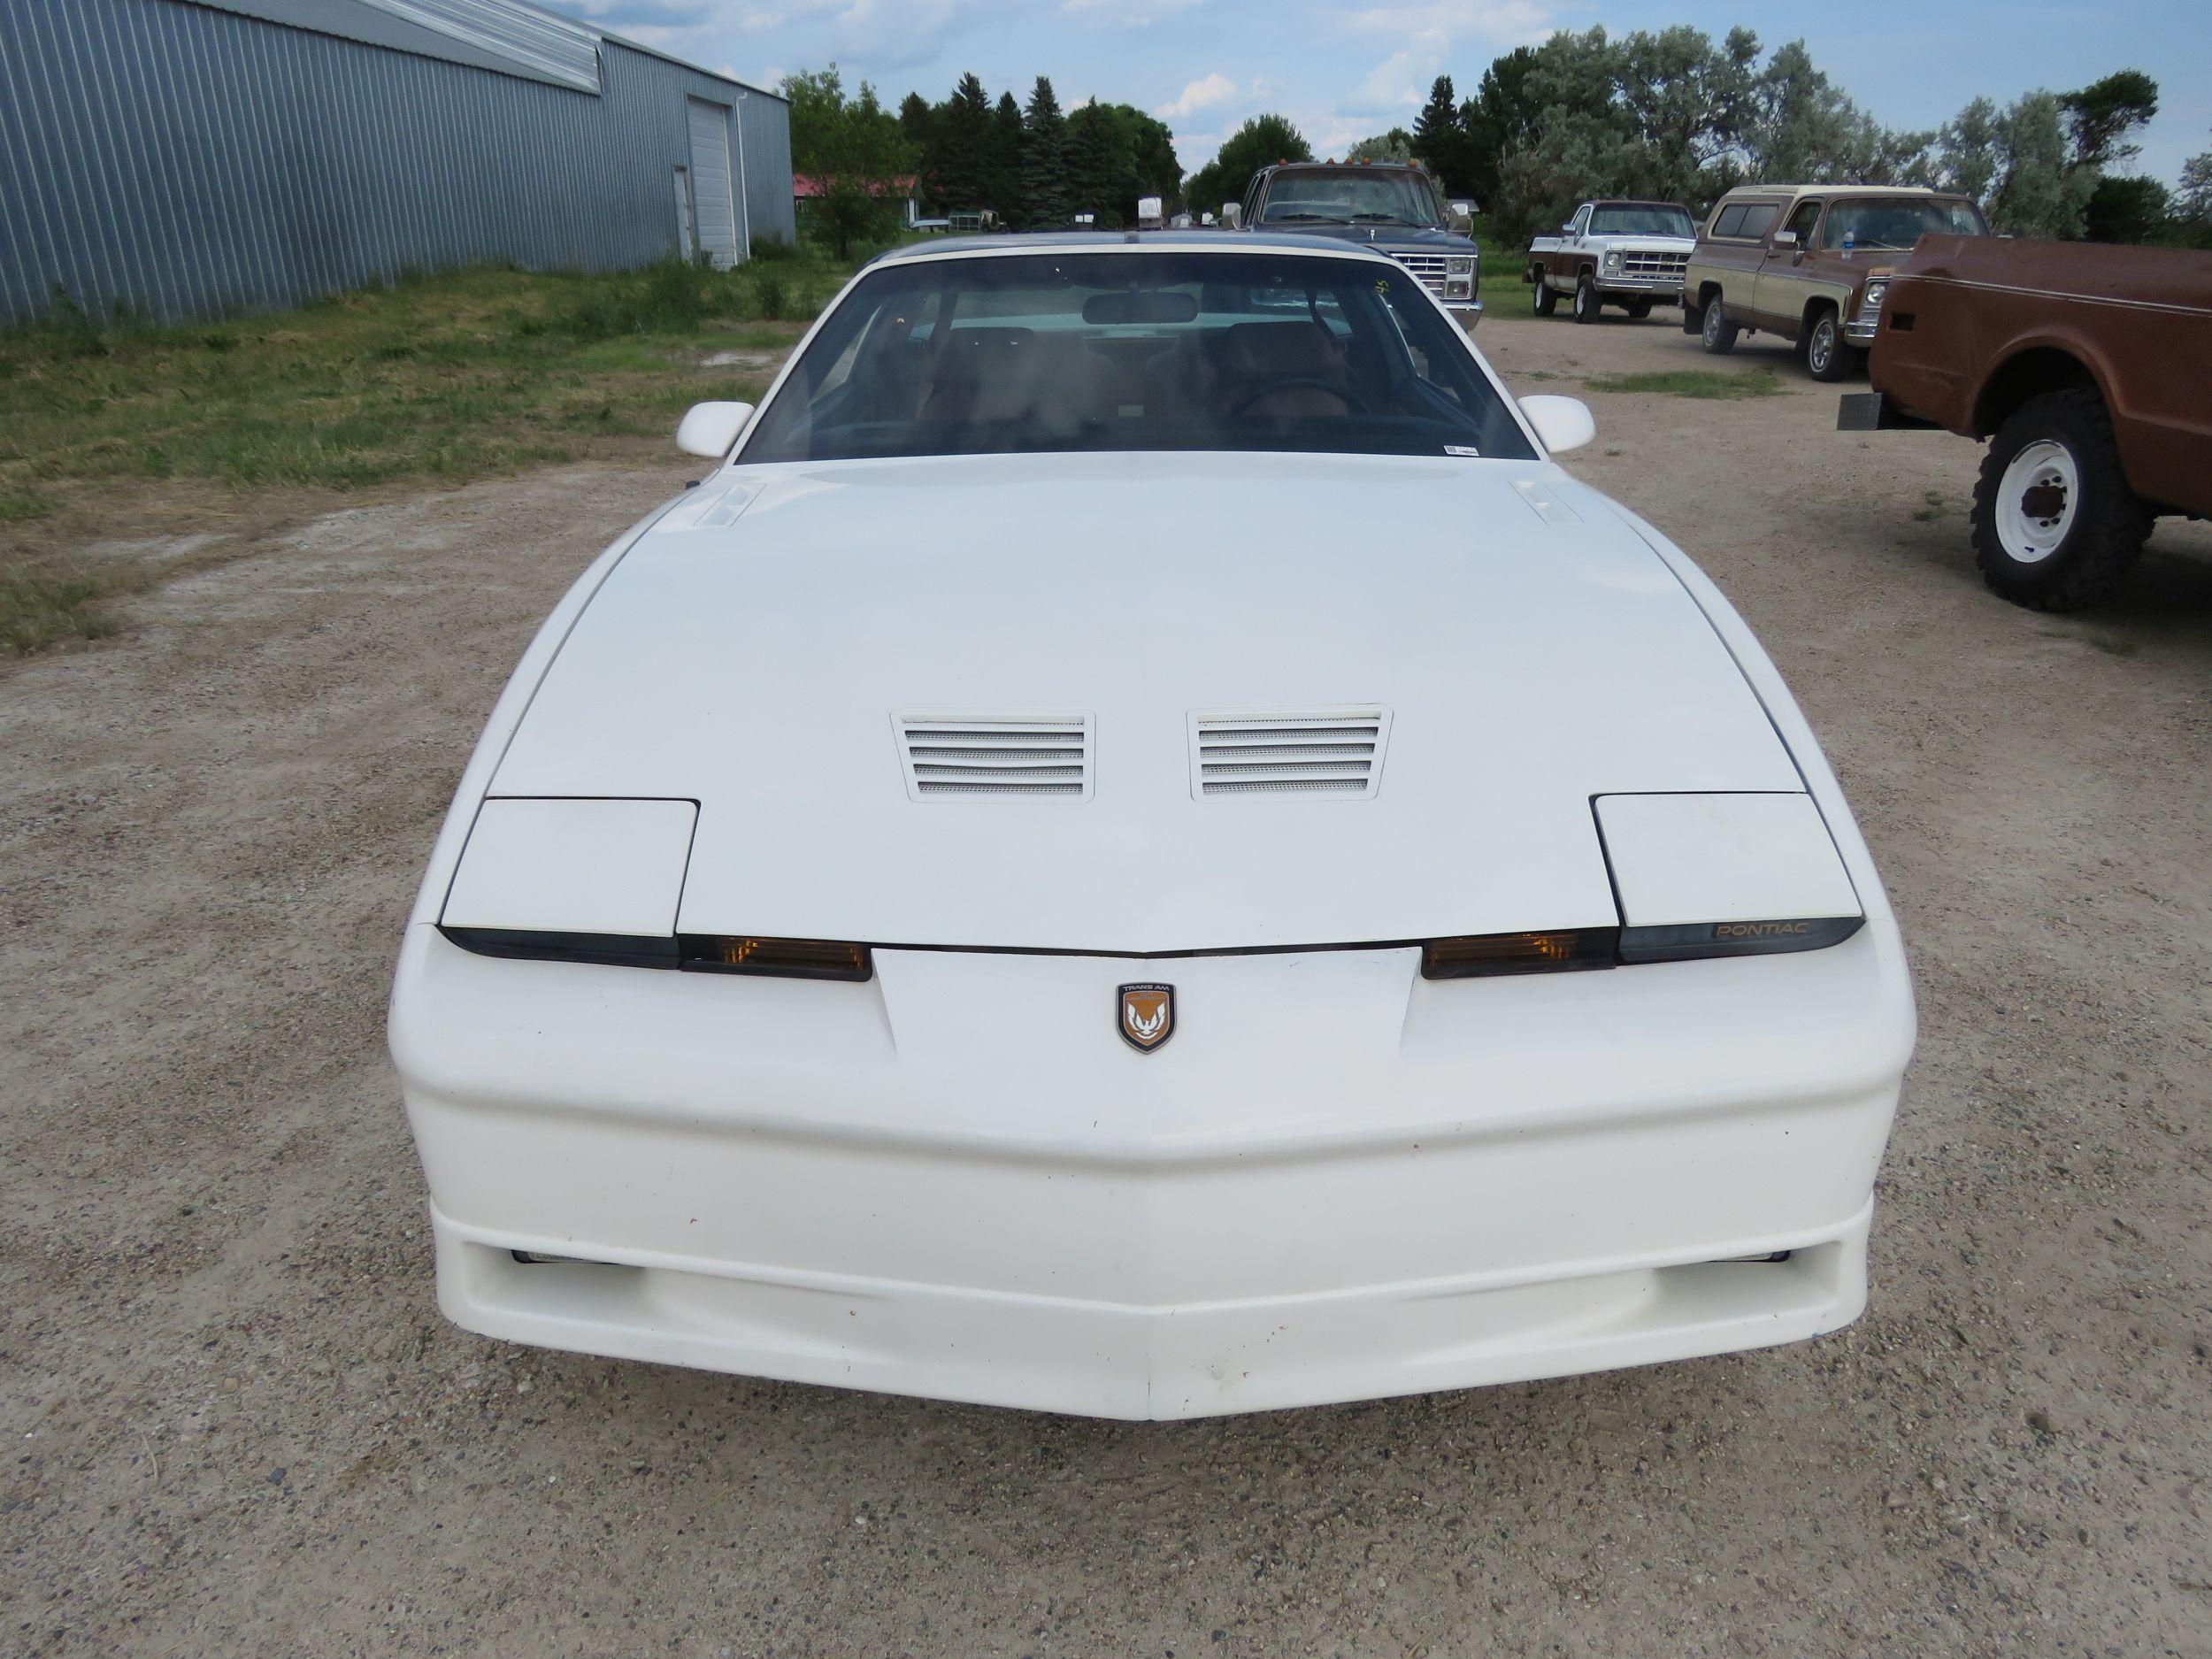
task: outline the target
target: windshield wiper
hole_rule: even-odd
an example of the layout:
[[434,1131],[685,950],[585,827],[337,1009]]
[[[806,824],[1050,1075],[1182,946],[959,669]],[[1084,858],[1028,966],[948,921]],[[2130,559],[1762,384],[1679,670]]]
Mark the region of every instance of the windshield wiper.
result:
[[1288,222],[1305,221],[1335,223],[1350,222],[1338,216],[1305,211],[1278,212],[1268,216],[1268,222]]
[[1378,212],[1361,212],[1351,215],[1351,223],[1385,223],[1417,226],[1419,222],[1408,219],[1396,214]]

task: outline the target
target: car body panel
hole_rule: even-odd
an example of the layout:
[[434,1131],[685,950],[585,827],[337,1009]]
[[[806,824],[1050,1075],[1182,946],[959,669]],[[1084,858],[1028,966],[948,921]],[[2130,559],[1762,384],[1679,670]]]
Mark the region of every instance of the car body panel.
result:
[[[1863,344],[1872,338],[1872,319],[1863,303],[1868,281],[1888,275],[1904,254],[1895,250],[1848,250],[1824,246],[1828,214],[1839,204],[1911,199],[1963,204],[1968,199],[1952,193],[1916,188],[1838,185],[1746,186],[1723,195],[1702,225],[1682,281],[1686,329],[1691,329],[1708,294],[1719,292],[1725,318],[1793,342],[1801,339],[1816,306],[1834,310],[1850,342]],[[1755,235],[1721,235],[1724,216],[1737,206],[1771,207],[1774,213]],[[1777,243],[1778,232],[1798,230],[1801,242],[1793,248]]]
[[[723,467],[610,546],[544,624],[491,715],[429,860],[393,987],[390,1043],[429,1189],[441,1307],[471,1331],[576,1350],[828,1384],[1119,1417],[1179,1417],[1535,1378],[1798,1340],[1848,1323],[1863,1310],[1873,1187],[1915,1033],[1901,941],[1865,845],[1811,732],[1740,617],[1663,534],[1545,460],[1127,452]],[[698,802],[678,926],[846,922],[879,948],[866,980],[831,982],[478,955],[436,925],[481,812],[523,795]],[[1800,953],[1445,980],[1425,978],[1419,939],[1506,917],[1617,920],[1598,815],[1647,856],[1689,846],[1724,900],[1727,865],[1798,879],[1725,849],[1749,817],[1778,810],[1822,835],[1865,920],[1843,943]],[[1351,798],[1193,795],[1188,716],[1289,704],[1390,710],[1380,787]],[[1007,713],[1093,716],[1094,786],[1088,799],[916,800],[904,791],[894,714]],[[1714,805],[1713,838],[1594,796],[1686,791],[1782,799],[1783,808]],[[1140,1053],[1118,1030],[1132,980],[1173,987],[1172,1038]],[[1631,886],[1686,903],[1685,871],[1659,868]]]
[[[851,462],[733,471],[715,487],[750,496],[733,525],[649,535],[601,590],[540,687],[494,780],[495,795],[698,798],[702,806],[680,928],[914,943],[1157,952],[1363,941],[1607,923],[1613,905],[1586,802],[1606,792],[1797,790],[1800,776],[1703,617],[1664,565],[1593,495],[1562,478],[1550,488],[1577,518],[1548,524],[1513,487],[1547,466],[1402,457],[1108,454]],[[1372,797],[1191,795],[1186,730],[1193,711],[1299,712],[1368,703],[1394,718]],[[1092,799],[908,796],[891,718],[950,713],[1010,718],[1089,716],[1095,730]],[[1374,499],[1427,500],[1437,532],[1365,553]],[[1058,503],[1118,497],[1147,503],[1148,534],[1113,514],[1059,516]]]
[[2129,484],[2144,499],[2178,511],[2212,516],[2212,405],[2204,394],[2207,365],[2212,364],[2212,253],[2188,250],[2113,247],[2046,241],[1929,236],[1900,267],[1893,280],[1869,365],[1874,390],[1909,414],[1968,436],[1989,436],[2005,403],[1992,393],[2033,360],[2056,356],[2089,374],[2111,416]]

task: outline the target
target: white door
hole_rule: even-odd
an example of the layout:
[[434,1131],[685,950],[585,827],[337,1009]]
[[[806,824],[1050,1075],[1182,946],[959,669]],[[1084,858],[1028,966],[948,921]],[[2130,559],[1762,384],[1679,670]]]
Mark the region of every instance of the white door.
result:
[[716,268],[728,268],[739,260],[729,141],[730,107],[691,98],[687,102],[691,157],[691,190],[698,247],[707,252]]

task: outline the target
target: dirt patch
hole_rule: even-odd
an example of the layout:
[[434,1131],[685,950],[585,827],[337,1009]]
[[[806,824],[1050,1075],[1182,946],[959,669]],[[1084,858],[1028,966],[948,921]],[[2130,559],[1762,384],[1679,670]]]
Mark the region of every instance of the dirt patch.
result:
[[[2205,1485],[2212,1426],[2211,1132],[2212,534],[2167,525],[2119,603],[2080,619],[2033,616],[1982,591],[1953,504],[1965,500],[1978,449],[1945,436],[1835,434],[1834,396],[1755,340],[1730,368],[1776,367],[1783,392],[1749,403],[1593,393],[1600,440],[1570,463],[1687,546],[1743,610],[1783,667],[1841,773],[1901,912],[1924,1033],[1880,1193],[1871,1312],[1847,1333],[1779,1351],[1520,1387],[1189,1425],[1115,1425],[847,1394],[532,1351],[462,1335],[435,1313],[421,1187],[382,1046],[383,1002],[400,926],[449,793],[506,672],[554,599],[596,549],[688,475],[676,462],[565,471],[260,527],[241,549],[134,603],[128,638],[0,670],[0,1392],[16,1453],[1,1472],[0,1630],[34,1654],[1076,1654],[2124,1655],[2212,1652]],[[1479,338],[1511,378],[1703,367],[1663,311],[1645,325],[1492,319]]]

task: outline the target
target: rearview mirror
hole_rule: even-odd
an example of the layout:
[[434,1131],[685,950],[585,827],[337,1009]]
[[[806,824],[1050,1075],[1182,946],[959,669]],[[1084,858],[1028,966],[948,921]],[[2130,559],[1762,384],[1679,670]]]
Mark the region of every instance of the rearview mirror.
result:
[[1221,224],[1231,230],[1241,228],[1241,207],[1238,203],[1225,203],[1221,209],[1219,217]]
[[1594,419],[1586,404],[1578,398],[1552,395],[1534,395],[1518,399],[1517,405],[1548,452],[1557,455],[1588,444],[1595,435]]
[[1476,204],[1467,200],[1455,200],[1448,204],[1447,219],[1448,227],[1455,234],[1466,234],[1471,230]]
[[1081,313],[1084,323],[1092,325],[1177,325],[1194,321],[1198,314],[1198,301],[1195,294],[1169,290],[1147,291],[1110,291],[1094,294],[1085,300]]
[[732,401],[716,401],[696,403],[687,411],[679,426],[677,442],[679,449],[686,454],[718,459],[727,453],[755,409],[751,403]]

